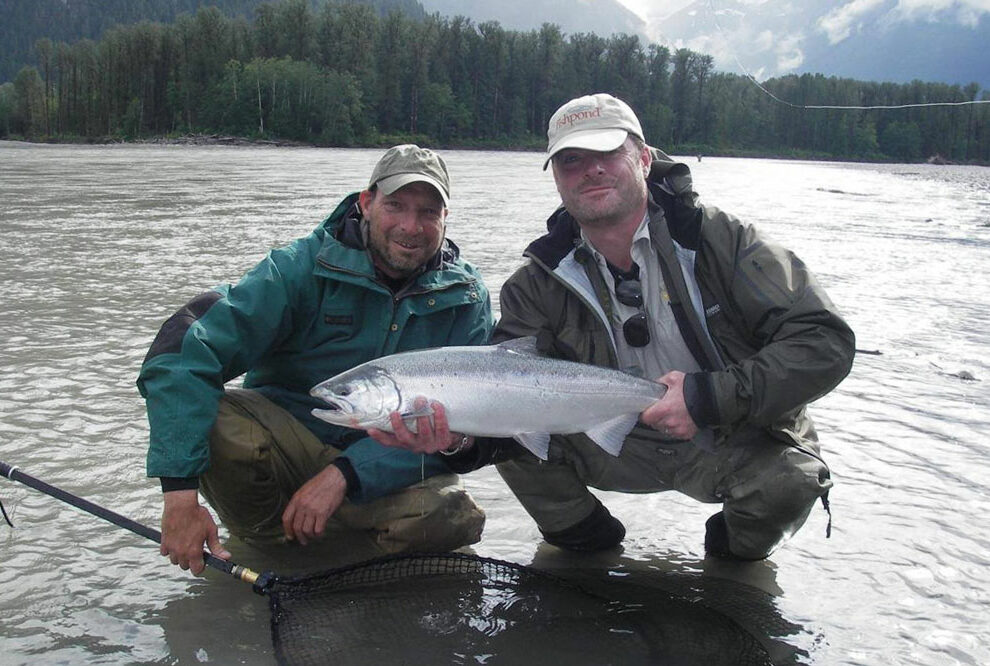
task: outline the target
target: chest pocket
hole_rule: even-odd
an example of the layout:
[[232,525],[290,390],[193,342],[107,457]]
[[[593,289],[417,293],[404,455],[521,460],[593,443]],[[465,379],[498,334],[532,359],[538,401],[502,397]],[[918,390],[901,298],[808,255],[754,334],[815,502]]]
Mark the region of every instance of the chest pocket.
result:
[[609,334],[596,314],[589,309],[572,294],[568,292],[563,298],[557,299],[544,311],[550,313],[548,320],[550,329],[548,338],[540,343],[548,349],[542,349],[554,357],[594,364],[608,367],[612,364],[610,353],[612,346]]
[[739,328],[731,322],[731,305],[717,303],[705,308],[706,324],[712,340],[724,360],[731,361],[745,358],[755,353],[754,347],[740,335]]
[[354,338],[361,327],[361,312],[353,308],[322,309],[315,320],[314,325],[318,332],[318,337],[325,343],[340,343]]

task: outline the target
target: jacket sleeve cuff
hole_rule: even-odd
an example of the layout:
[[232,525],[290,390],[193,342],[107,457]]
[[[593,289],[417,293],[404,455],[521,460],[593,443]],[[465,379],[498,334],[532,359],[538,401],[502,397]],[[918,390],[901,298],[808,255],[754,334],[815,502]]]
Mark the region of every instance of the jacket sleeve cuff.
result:
[[345,449],[345,456],[352,467],[358,481],[356,491],[352,493],[348,488],[347,497],[356,503],[365,503],[420,482],[429,477],[450,472],[447,467],[441,460],[439,455],[424,455],[401,449],[386,446],[369,437],[365,437],[353,443]]
[[337,467],[344,477],[347,485],[346,496],[352,500],[356,497],[360,496],[361,488],[360,480],[350,460],[344,456],[338,456],[330,464]]
[[463,451],[445,456],[441,458],[451,472],[463,474],[510,459],[524,449],[511,438],[475,437],[473,445]]
[[199,486],[199,482],[198,477],[183,478],[181,477],[160,477],[162,492],[167,492],[179,490],[198,490]]
[[714,392],[712,386],[712,379],[710,373],[704,372],[686,374],[683,385],[683,390],[686,407],[696,426],[702,428],[718,424],[718,411],[714,399]]

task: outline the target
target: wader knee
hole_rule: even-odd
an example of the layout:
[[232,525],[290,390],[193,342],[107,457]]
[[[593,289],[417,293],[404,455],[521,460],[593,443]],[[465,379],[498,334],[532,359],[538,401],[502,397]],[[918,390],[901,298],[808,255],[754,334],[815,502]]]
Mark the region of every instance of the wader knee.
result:
[[456,475],[446,474],[432,477],[416,485],[365,504],[344,504],[334,518],[349,529],[368,531],[382,550],[387,553],[412,552],[445,552],[476,543],[480,540],[486,517],[484,512],[463,487]]
[[285,541],[281,517],[293,494],[304,482],[325,467],[337,452],[332,448],[323,446],[318,439],[289,413],[252,390],[232,389],[227,391],[219,403],[217,417],[210,435],[210,466],[200,478],[200,490],[231,534],[249,541],[265,543]]
[[706,524],[705,548],[707,554],[746,560],[764,559],[804,525],[816,501],[827,493],[832,484],[827,466],[820,460],[795,448],[788,447],[775,465],[757,478],[731,490],[723,505],[723,511],[712,516]]
[[222,404],[210,441],[210,466],[200,478],[200,491],[218,515],[223,524],[233,535],[247,539],[259,538],[263,541],[278,541],[284,539],[281,523],[281,515],[288,500],[276,481],[271,458],[272,437],[270,432],[250,422],[245,416],[235,413]]

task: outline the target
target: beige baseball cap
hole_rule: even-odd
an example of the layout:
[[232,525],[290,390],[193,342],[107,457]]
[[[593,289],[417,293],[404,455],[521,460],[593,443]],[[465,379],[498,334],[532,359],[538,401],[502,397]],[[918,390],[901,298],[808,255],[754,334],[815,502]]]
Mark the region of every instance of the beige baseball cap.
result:
[[548,147],[543,169],[545,170],[554,155],[564,149],[575,148],[604,152],[615,150],[625,142],[628,133],[633,134],[646,142],[639,120],[631,108],[623,101],[606,93],[598,93],[572,99],[560,107],[552,116],[548,125]]
[[376,185],[384,194],[389,195],[408,184],[415,182],[424,182],[434,187],[439,193],[446,208],[449,204],[449,177],[445,161],[434,151],[411,144],[405,144],[391,147],[377,163],[370,178],[369,188]]

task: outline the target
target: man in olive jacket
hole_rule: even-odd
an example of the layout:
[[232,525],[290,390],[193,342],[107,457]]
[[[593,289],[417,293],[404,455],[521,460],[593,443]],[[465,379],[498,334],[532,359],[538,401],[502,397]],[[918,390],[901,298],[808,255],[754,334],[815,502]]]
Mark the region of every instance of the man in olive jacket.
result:
[[[328,523],[385,551],[453,549],[479,540],[485,516],[438,458],[384,447],[361,431],[331,425],[310,414],[320,403],[308,393],[315,384],[376,357],[418,348],[485,343],[493,325],[488,293],[477,271],[459,257],[458,247],[444,237],[450,184],[445,163],[436,153],[410,144],[391,148],[375,166],[367,190],[348,196],[310,235],[273,251],[235,285],[224,285],[194,298],[163,325],[143,364],[137,385],[146,400],[151,432],[147,469],[149,476],[160,478],[164,496],[161,552],[185,570],[202,571],[204,543],[217,557],[230,557],[219,542],[216,522],[196,497],[200,490],[233,534],[259,543],[291,539],[304,544],[323,535]],[[245,373],[244,389],[224,388],[225,383]],[[459,442],[464,438],[453,433],[441,445]]]
[[740,559],[763,559],[803,525],[818,497],[825,498],[832,483],[805,406],[833,389],[849,373],[854,355],[854,336],[806,266],[794,254],[768,241],[752,227],[715,208],[698,205],[688,168],[646,145],[638,118],[625,103],[604,93],[567,101],[550,119],[548,155],[563,204],[547,221],[548,232],[527,247],[527,262],[506,281],[500,295],[501,315],[493,340],[532,336],[552,356],[622,370],[662,382],[669,389],[663,398],[643,412],[615,458],[582,434],[552,437],[547,462],[508,441],[482,438],[446,460],[452,469],[463,472],[492,462],[550,543],[570,550],[589,551],[613,547],[624,539],[625,529],[587,488],[639,493],[677,490],[697,500],[723,505],[706,523],[705,548],[708,555]]

